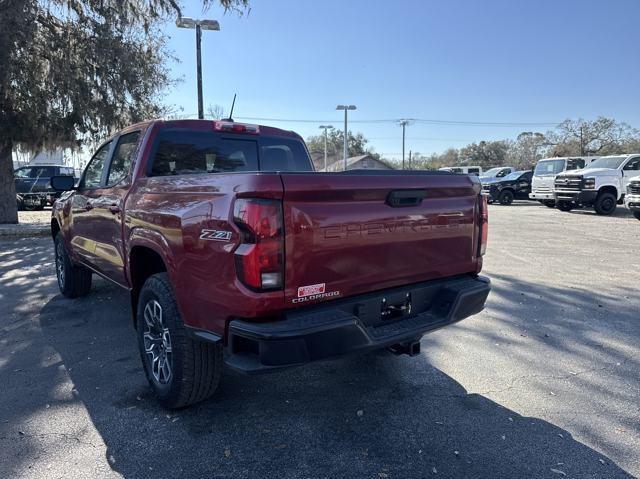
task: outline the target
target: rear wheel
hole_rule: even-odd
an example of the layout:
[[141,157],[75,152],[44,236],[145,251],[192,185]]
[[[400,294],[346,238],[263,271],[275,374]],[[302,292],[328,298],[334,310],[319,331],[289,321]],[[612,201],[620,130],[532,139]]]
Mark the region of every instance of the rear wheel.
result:
[[499,200],[500,204],[506,206],[511,205],[514,199],[514,193],[509,190],[505,190],[500,193]]
[[570,202],[565,201],[561,201],[557,203],[557,208],[562,211],[567,212],[571,211],[573,208],[573,204]]
[[66,250],[61,232],[58,232],[54,240],[55,250],[55,263],[57,279],[60,291],[65,297],[74,298],[88,294],[91,288],[92,276],[92,272],[83,266],[79,265],[73,264]]
[[595,212],[599,215],[610,215],[616,210],[617,204],[617,200],[615,195],[611,193],[606,192],[599,194],[594,204],[594,208]]
[[139,349],[147,379],[162,405],[168,408],[181,408],[209,398],[216,390],[220,380],[222,369],[222,345],[198,341],[190,338],[181,318],[167,273],[158,273],[148,278],[140,293],[137,311],[137,329]]

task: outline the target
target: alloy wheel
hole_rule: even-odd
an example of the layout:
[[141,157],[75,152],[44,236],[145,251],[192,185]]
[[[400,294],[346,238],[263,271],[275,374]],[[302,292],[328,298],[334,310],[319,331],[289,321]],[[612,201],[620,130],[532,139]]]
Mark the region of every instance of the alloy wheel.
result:
[[58,241],[56,247],[55,262],[57,277],[58,282],[60,289],[64,289],[65,283],[64,257],[64,246],[61,241]]
[[172,378],[172,369],[173,363],[171,339],[169,330],[164,320],[162,306],[154,299],[147,301],[144,310],[144,330],[143,334],[145,353],[147,357],[150,370],[154,380],[160,384],[168,384]]

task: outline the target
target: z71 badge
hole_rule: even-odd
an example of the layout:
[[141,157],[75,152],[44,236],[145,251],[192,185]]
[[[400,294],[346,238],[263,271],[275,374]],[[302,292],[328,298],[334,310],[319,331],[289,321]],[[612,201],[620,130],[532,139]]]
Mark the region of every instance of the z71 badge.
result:
[[200,239],[206,240],[217,241],[230,241],[232,232],[227,231],[215,230],[203,229],[201,232]]

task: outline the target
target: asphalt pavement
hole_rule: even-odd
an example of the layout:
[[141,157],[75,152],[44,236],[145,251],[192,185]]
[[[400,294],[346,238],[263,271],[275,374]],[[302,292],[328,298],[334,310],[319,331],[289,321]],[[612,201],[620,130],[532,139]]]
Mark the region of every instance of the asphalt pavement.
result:
[[57,290],[51,238],[0,239],[0,477],[59,478],[115,477],[252,478],[395,478],[452,477],[620,478],[640,476],[640,223],[622,209],[612,217],[599,217],[588,211],[562,212],[531,203],[519,201],[508,207],[490,206],[490,242],[484,272],[494,283],[485,312],[422,338],[422,354],[413,358],[383,352],[343,358],[268,375],[247,377],[226,370],[216,397],[207,402],[176,413],[161,409],[149,391],[138,356],[127,293],[97,278],[90,296],[75,300],[64,299]]

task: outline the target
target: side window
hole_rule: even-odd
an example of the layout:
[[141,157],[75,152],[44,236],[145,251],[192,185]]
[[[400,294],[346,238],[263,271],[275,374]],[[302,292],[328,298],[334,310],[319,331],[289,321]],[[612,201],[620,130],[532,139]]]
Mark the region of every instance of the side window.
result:
[[39,178],[43,178],[51,176],[49,170],[51,170],[47,167],[37,167],[31,169],[30,177],[35,179]]
[[16,170],[15,175],[16,178],[26,178],[30,177],[31,169],[32,168],[23,168]]
[[151,176],[158,176],[249,171],[258,171],[258,150],[256,141],[252,140],[223,138],[215,134],[203,131],[186,131],[166,130],[159,133],[154,148],[155,152],[151,172]]
[[82,186],[85,188],[96,188],[101,186],[102,175],[106,160],[111,146],[111,142],[108,142],[100,148],[92,158],[85,171]]
[[115,150],[110,164],[107,182],[107,186],[113,186],[120,182],[128,173],[137,151],[138,143],[140,136],[140,132],[138,131],[121,136]]
[[623,169],[628,171],[629,170],[640,170],[640,157],[631,160],[625,165]]

